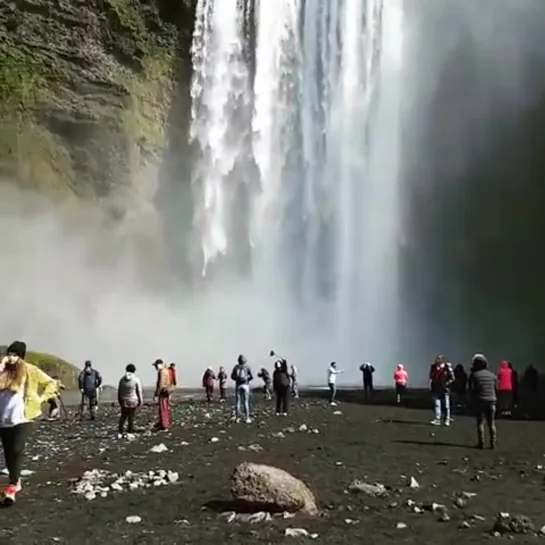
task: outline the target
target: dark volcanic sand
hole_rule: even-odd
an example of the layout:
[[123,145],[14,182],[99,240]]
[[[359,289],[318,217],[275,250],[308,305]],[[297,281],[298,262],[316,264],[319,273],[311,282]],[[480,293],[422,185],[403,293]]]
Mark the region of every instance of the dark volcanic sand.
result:
[[[231,406],[212,405],[211,409],[201,402],[184,402],[175,406],[175,425],[170,433],[140,433],[134,441],[118,440],[115,428],[116,409],[102,406],[97,423],[68,421],[39,423],[29,448],[25,468],[36,471],[26,479],[16,505],[3,511],[0,545],[21,545],[59,543],[74,545],[95,544],[218,544],[230,539],[233,544],[293,543],[312,539],[284,537],[285,528],[303,528],[320,536],[313,542],[322,544],[385,543],[480,543],[501,538],[489,537],[497,511],[529,515],[538,531],[545,522],[543,479],[545,472],[545,435],[540,422],[499,421],[499,448],[495,451],[479,451],[470,447],[475,443],[474,420],[459,416],[451,428],[431,428],[429,411],[343,403],[333,409],[320,399],[305,398],[296,403],[289,418],[275,418],[270,407],[255,396],[255,422],[249,425],[231,423]],[[302,479],[315,491],[324,515],[314,519],[297,518],[252,524],[227,522],[205,503],[229,500],[229,476],[235,464],[245,460],[267,463],[286,469]],[[94,468],[121,472],[169,469],[180,472],[179,484],[117,493],[90,501],[71,493],[71,480]],[[392,489],[386,499],[345,492],[353,479],[382,483]],[[452,520],[440,523],[432,512],[417,514],[405,505],[408,499],[446,504]],[[462,508],[455,508],[453,501],[462,491],[478,493]],[[140,427],[151,425],[156,410],[146,407],[139,414]],[[163,442],[170,450],[161,454],[149,453],[151,447]],[[262,452],[243,451],[238,448],[254,444],[264,447]],[[139,524],[127,524],[125,517],[136,514],[143,519]],[[408,487],[411,475],[422,485],[417,491]],[[320,430],[318,434],[297,430],[301,424]],[[517,542],[536,542],[536,537],[516,536]],[[273,433],[284,430],[285,438],[272,437]],[[471,528],[459,528],[462,521],[469,521]],[[406,529],[395,529],[398,522],[405,522]],[[473,514],[485,517],[485,521],[472,519]],[[218,443],[209,442],[212,437],[220,438]]]

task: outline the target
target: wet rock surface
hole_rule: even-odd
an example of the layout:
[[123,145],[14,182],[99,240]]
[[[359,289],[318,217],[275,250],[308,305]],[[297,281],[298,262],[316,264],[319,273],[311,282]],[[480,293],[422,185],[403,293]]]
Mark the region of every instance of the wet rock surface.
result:
[[[537,540],[545,524],[543,479],[545,474],[545,444],[540,423],[500,421],[498,425],[500,442],[497,451],[474,450],[474,421],[460,416],[451,428],[435,428],[431,437],[428,412],[342,403],[342,416],[335,415],[323,400],[305,398],[295,403],[290,417],[275,418],[272,405],[256,399],[253,423],[249,425],[233,423],[230,404],[209,406],[197,400],[174,405],[174,426],[170,432],[152,432],[156,409],[149,405],[139,412],[137,423],[140,430],[132,436],[117,438],[117,408],[101,405],[96,422],[68,420],[38,423],[28,447],[23,489],[0,530],[0,543],[24,545],[48,543],[174,544],[209,543],[227,540],[240,544],[279,543],[313,539],[329,544],[374,543],[450,543],[479,544],[494,539]],[[320,514],[311,518],[301,514],[246,511],[232,504],[230,478],[236,465],[245,462],[271,465],[299,478],[314,492]],[[0,483],[7,478],[0,473]]]

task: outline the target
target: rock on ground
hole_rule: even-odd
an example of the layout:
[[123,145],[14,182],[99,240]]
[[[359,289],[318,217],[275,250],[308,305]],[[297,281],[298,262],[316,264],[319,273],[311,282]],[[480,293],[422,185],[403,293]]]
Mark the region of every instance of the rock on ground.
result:
[[244,462],[236,466],[231,478],[231,492],[235,500],[254,506],[267,506],[276,511],[300,512],[310,515],[316,515],[318,511],[314,494],[303,482],[282,469],[267,465]]

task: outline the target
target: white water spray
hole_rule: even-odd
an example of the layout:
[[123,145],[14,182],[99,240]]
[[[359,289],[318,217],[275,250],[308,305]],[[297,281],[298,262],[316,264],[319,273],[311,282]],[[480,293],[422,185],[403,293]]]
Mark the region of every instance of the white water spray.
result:
[[228,237],[229,207],[232,190],[227,183],[237,158],[242,151],[242,139],[234,135],[235,115],[241,101],[248,105],[248,68],[244,59],[244,35],[245,11],[239,0],[198,0],[192,48],[193,78],[191,87],[192,111],[190,138],[198,142],[202,156],[194,171],[195,199],[195,224],[200,233],[204,262],[203,276],[208,264],[221,254],[226,254],[228,247]]

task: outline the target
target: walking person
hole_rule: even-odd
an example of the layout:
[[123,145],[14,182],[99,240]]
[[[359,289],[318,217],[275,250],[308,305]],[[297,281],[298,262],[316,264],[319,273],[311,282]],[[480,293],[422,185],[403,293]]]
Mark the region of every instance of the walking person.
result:
[[429,388],[433,395],[434,403],[434,418],[431,422],[432,425],[441,425],[450,426],[451,421],[450,390],[454,380],[454,375],[451,364],[447,362],[444,356],[438,355],[430,368],[429,379]]
[[217,379],[219,383],[220,403],[225,403],[226,399],[226,389],[228,377],[227,373],[224,367],[220,366],[218,374]]
[[336,385],[337,375],[343,373],[342,369],[338,371],[336,362],[331,362],[329,366],[327,376],[329,392],[329,403],[332,407],[337,405],[336,400],[336,394],[337,390]]
[[398,405],[402,404],[406,390],[408,382],[409,377],[407,372],[402,364],[398,364],[395,369],[393,377],[395,386],[396,402],[397,406]]
[[163,432],[169,429],[171,425],[171,417],[170,396],[172,388],[170,374],[169,370],[162,359],[157,359],[153,365],[157,372],[157,378],[154,399],[158,404],[158,421],[155,427]]
[[368,362],[364,362],[360,367],[360,371],[362,372],[363,380],[364,399],[367,403],[370,400],[373,392],[373,375],[375,371],[374,367]]
[[497,404],[498,412],[500,416],[510,416],[513,403],[513,372],[509,365],[509,361],[502,361],[500,364],[497,376],[498,381]]
[[238,423],[242,418],[247,424],[251,423],[250,412],[250,384],[253,379],[252,372],[247,362],[247,360],[244,355],[239,355],[237,359],[237,363],[234,367],[231,374],[231,378],[235,383],[235,418]]
[[214,388],[216,377],[212,368],[208,367],[203,375],[202,380],[202,385],[205,390],[206,399],[209,404],[213,401]]
[[286,360],[276,361],[274,365],[275,367],[273,374],[273,388],[275,396],[276,412],[276,416],[287,416],[289,409],[289,399],[290,395],[291,381]]
[[121,410],[118,427],[118,433],[120,437],[124,435],[125,431],[125,423],[127,423],[127,433],[132,434],[135,432],[134,423],[135,415],[137,410],[143,403],[143,397],[141,381],[136,375],[136,367],[132,364],[128,364],[125,369],[125,373],[119,382],[117,391],[118,401]]
[[477,447],[483,450],[485,443],[485,437],[484,422],[487,425],[489,433],[489,444],[492,449],[496,448],[497,436],[495,421],[498,381],[496,375],[488,369],[487,359],[481,354],[474,354],[472,362],[472,367],[469,379],[469,391],[475,413],[477,426]]
[[91,420],[95,420],[98,402],[98,393],[102,383],[102,378],[100,373],[92,367],[92,363],[89,360],[85,362],[84,368],[81,372],[78,378],[79,389],[81,394],[80,414],[82,418],[86,401],[87,401]]
[[15,503],[17,493],[21,491],[22,486],[20,477],[25,447],[32,429],[32,423],[41,413],[41,405],[55,394],[57,389],[57,382],[37,367],[25,361],[26,353],[26,343],[19,341],[15,341],[8,347],[6,356],[2,359],[0,369],[0,438],[4,454],[5,464],[8,471],[9,483],[4,493],[4,503],[9,505]]

